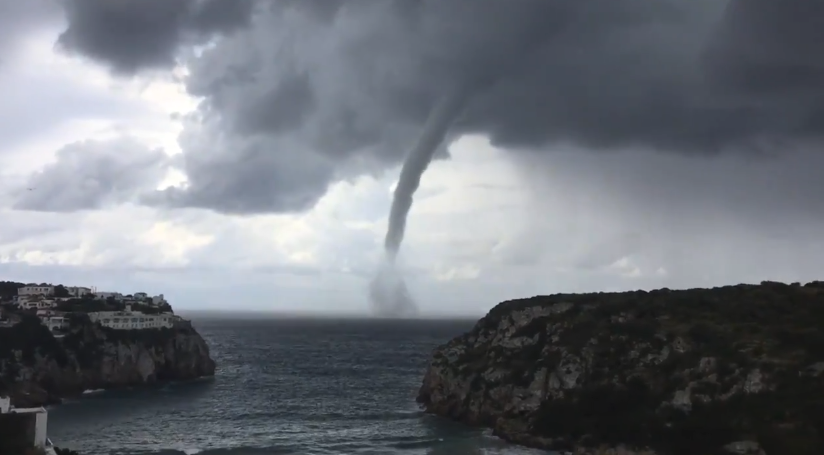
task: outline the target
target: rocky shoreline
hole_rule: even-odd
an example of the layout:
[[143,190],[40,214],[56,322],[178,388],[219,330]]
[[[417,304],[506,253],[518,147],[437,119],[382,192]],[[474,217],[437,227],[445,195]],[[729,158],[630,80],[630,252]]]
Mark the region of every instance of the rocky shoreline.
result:
[[186,381],[214,375],[215,365],[205,341],[189,324],[169,329],[119,330],[105,328],[91,322],[85,314],[75,314],[70,329],[63,337],[57,338],[34,316],[27,316],[14,326],[0,329],[0,389],[11,397],[14,407],[27,407],[57,404],[64,398],[79,396],[86,390],[111,389],[176,381]]
[[705,455],[722,454],[755,455],[812,455],[824,452],[824,283],[792,284],[765,282],[759,285],[740,285],[709,289],[638,291],[634,292],[544,296],[501,303],[480,320],[472,330],[435,350],[417,399],[427,412],[468,424],[492,428],[496,436],[526,446],[582,455],[611,454]]

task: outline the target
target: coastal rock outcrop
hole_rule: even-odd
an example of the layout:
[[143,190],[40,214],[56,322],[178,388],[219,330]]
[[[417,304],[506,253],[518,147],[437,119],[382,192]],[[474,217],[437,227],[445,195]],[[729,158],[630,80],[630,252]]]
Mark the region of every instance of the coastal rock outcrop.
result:
[[495,307],[469,331],[435,350],[417,399],[427,412],[469,424],[492,428],[495,435],[519,444],[574,454],[743,455],[811,455],[824,453],[824,283],[816,282],[805,285],[765,282],[761,284],[677,291],[667,290],[549,296],[504,302]]
[[13,327],[0,330],[0,383],[12,399],[12,404],[18,407],[34,406],[59,402],[60,398],[79,394],[86,390],[105,389],[148,384],[159,382],[190,380],[214,374],[215,364],[210,355],[208,346],[201,336],[189,324],[182,324],[170,329],[138,330],[116,330],[104,328],[91,322],[85,314],[75,314],[68,334],[58,340],[35,316],[28,316]]

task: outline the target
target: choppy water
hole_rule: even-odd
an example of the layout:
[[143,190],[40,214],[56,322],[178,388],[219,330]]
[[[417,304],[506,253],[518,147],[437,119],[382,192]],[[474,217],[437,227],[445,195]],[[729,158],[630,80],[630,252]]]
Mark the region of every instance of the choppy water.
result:
[[477,455],[486,454],[507,455],[544,453],[510,446],[480,430],[471,429],[419,412],[414,400],[432,348],[471,328],[471,321],[292,320],[222,320],[194,318],[195,325],[210,345],[219,368],[214,379],[190,384],[169,385],[161,388],[87,394],[83,398],[50,410],[48,433],[57,446],[73,448],[84,455],[143,454],[262,455],[266,454]]

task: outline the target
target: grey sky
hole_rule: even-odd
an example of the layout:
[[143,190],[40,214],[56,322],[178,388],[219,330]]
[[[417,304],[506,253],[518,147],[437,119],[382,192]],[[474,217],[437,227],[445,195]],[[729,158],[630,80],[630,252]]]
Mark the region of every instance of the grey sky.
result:
[[[696,0],[648,0],[569,2],[538,0],[369,1],[71,0],[59,7],[43,0],[39,7],[17,7],[9,16],[17,31],[1,51],[10,56],[0,66],[0,78],[17,107],[0,109],[0,145],[6,215],[15,219],[0,230],[10,241],[0,252],[8,267],[30,267],[36,242],[66,243],[63,266],[97,266],[132,256],[135,267],[151,268],[167,262],[197,275],[200,266],[219,267],[239,283],[271,275],[286,276],[277,289],[308,296],[285,283],[308,283],[307,288],[341,289],[351,308],[365,308],[366,277],[377,259],[397,166],[410,148],[434,102],[450,90],[483,80],[493,84],[472,98],[451,132],[453,140],[468,134],[487,137],[497,152],[478,138],[433,166],[412,209],[404,260],[414,278],[408,283],[411,293],[483,310],[491,296],[511,297],[572,287],[578,290],[666,285],[689,286],[716,281],[814,277],[822,266],[815,234],[824,220],[823,187],[818,175],[824,119],[824,6],[814,0]],[[18,239],[32,218],[33,216],[78,217],[71,228],[110,229],[111,246],[79,234],[44,232],[38,241]],[[41,58],[30,53],[35,41],[87,76],[71,79],[41,70],[37,84],[25,76]],[[157,105],[178,113],[163,91],[148,105],[141,87],[182,86],[193,100],[191,109],[176,117],[156,115]],[[135,252],[105,217],[138,217],[127,233],[166,251],[153,256],[145,248]],[[104,125],[83,135],[69,125],[81,121]],[[185,184],[162,183],[171,168],[186,176]],[[322,305],[324,297],[286,299]],[[180,296],[199,293],[192,284]]]

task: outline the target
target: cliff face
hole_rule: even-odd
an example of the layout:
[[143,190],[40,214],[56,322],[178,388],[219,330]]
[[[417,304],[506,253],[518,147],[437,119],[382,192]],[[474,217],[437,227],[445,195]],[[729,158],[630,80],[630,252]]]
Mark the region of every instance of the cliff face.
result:
[[202,337],[191,327],[185,326],[173,329],[130,331],[106,329],[92,323],[82,315],[73,319],[71,332],[61,339],[56,339],[35,319],[26,319],[0,335],[0,374],[11,394],[13,404],[19,407],[39,405],[58,401],[62,397],[78,394],[85,390],[122,387],[177,380],[189,380],[214,374],[215,364],[209,354],[209,349]]
[[558,295],[505,302],[492,309],[471,331],[436,349],[417,398],[428,412],[470,424],[491,427],[496,435],[523,445],[582,454],[631,454],[692,455],[732,454],[809,455],[824,453],[824,285],[814,282],[805,286],[766,283],[709,289],[569,295]]

